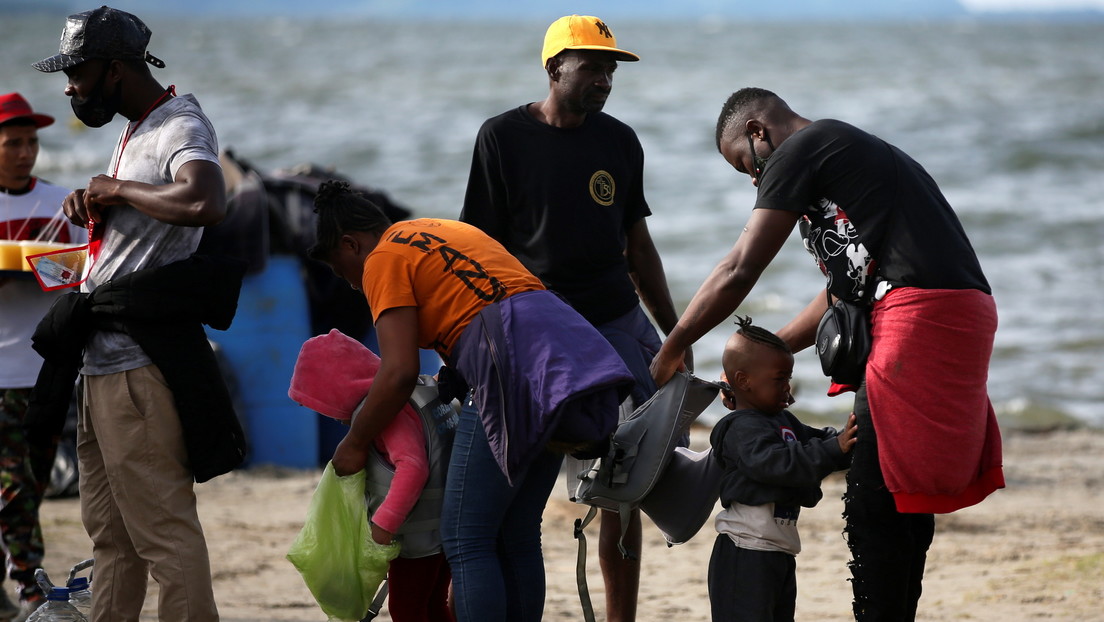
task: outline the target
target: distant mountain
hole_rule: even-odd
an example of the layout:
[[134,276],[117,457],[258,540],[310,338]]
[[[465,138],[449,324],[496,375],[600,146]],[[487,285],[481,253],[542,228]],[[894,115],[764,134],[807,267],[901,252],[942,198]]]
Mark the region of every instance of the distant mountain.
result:
[[[561,0],[327,0],[323,2],[304,2],[300,0],[160,0],[154,4],[146,0],[105,0],[110,6],[138,14],[205,15],[245,16],[250,15],[281,15],[308,16],[359,15],[396,18],[479,19],[546,19],[564,14],[566,4]],[[591,12],[607,19],[721,17],[757,19],[794,18],[832,19],[880,19],[949,17],[967,15],[966,9],[956,0],[762,0],[754,2],[750,0],[598,0],[586,6],[573,5],[574,10]],[[89,9],[102,3],[97,0],[78,2],[71,0],[0,0],[0,15],[7,12],[70,13]]]
[[72,13],[72,2],[65,0],[0,0],[0,16],[4,15],[23,14],[65,14]]
[[[323,0],[317,3],[298,0],[159,0],[155,4],[145,0],[106,0],[110,6],[142,15],[247,16],[284,16],[307,17],[362,16],[399,19],[484,20],[549,20],[564,14],[565,10],[588,11],[610,20],[725,18],[739,21],[797,19],[834,21],[936,19],[976,16],[986,17],[1103,19],[1104,10],[1075,10],[1043,12],[970,12],[957,0],[595,0],[583,6],[567,5],[561,0]],[[101,0],[0,0],[0,15],[19,13],[69,14],[101,5]]]

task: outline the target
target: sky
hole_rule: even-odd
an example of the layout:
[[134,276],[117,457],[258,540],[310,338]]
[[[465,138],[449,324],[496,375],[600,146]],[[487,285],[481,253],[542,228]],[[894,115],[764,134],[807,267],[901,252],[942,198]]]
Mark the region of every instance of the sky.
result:
[[1087,9],[1104,10],[1104,0],[959,0],[967,10],[984,12],[991,11],[1039,11],[1062,10],[1076,10]]

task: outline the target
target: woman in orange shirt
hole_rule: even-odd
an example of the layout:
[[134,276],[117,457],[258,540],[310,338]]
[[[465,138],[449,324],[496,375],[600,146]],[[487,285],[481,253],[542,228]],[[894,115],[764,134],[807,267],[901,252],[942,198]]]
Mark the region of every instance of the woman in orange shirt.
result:
[[456,221],[426,218],[392,224],[379,208],[341,182],[330,181],[321,187],[315,202],[318,215],[317,242],[310,252],[366,296],[376,326],[381,358],[380,370],[351,428],[331,459],[338,475],[353,474],[364,467],[372,440],[387,426],[409,399],[419,371],[418,348],[434,348],[468,388],[450,460],[442,518],[442,541],[452,571],[457,619],[483,622],[540,620],[543,612],[544,572],[540,544],[540,519],[562,462],[562,452],[600,451],[616,424],[618,406],[633,384],[632,376],[607,341],[586,321],[530,273],[498,243],[476,228]]

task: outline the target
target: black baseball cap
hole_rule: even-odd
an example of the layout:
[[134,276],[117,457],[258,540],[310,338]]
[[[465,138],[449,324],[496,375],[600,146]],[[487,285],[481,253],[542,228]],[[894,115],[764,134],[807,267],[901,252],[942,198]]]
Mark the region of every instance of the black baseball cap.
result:
[[150,29],[138,18],[132,14],[105,6],[68,16],[60,41],[59,53],[31,65],[38,70],[44,72],[56,72],[76,65],[90,59],[107,59],[116,60],[141,59],[159,68],[164,68],[164,62],[145,51],[151,35]]

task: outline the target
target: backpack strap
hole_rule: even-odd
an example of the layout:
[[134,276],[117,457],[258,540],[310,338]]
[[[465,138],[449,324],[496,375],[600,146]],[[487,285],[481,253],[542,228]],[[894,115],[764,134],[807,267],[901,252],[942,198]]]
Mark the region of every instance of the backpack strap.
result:
[[620,522],[620,533],[618,543],[618,549],[624,559],[635,560],[639,560],[640,556],[640,552],[629,551],[624,545],[623,541],[628,529],[632,513],[635,508],[633,504],[627,503],[620,503],[618,507],[618,511]]
[[359,622],[370,622],[376,618],[380,612],[388,594],[388,580],[385,578],[370,605],[366,616]]
[[587,548],[584,530],[595,517],[598,511],[597,506],[591,506],[585,518],[575,520],[574,527],[574,536],[579,542],[576,570],[577,574],[577,583],[585,622],[595,622],[595,617],[586,578],[586,558]]

